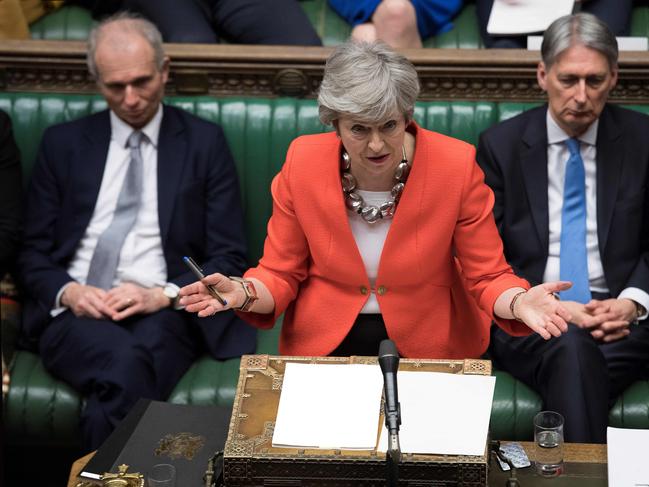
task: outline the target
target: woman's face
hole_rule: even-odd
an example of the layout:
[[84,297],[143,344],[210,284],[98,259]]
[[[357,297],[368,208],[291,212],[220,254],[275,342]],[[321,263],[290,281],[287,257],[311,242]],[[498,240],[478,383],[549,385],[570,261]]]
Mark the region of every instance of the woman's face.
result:
[[394,169],[401,160],[406,126],[404,115],[395,115],[380,123],[370,124],[356,120],[351,116],[343,115],[335,122],[335,126],[344,147],[351,159],[351,171],[357,180],[360,188],[370,190],[387,190],[391,189],[393,182]]

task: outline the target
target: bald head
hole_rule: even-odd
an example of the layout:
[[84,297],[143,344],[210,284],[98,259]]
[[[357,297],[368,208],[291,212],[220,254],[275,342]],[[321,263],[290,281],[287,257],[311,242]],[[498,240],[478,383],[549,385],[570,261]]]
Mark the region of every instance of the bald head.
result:
[[158,70],[162,69],[165,62],[165,57],[161,35],[156,26],[147,20],[127,12],[122,12],[104,20],[95,27],[91,32],[88,39],[87,63],[89,71],[95,78],[99,80],[99,73],[97,63],[97,51],[101,48],[110,49],[116,52],[128,52],[129,46],[136,39],[142,39],[149,47],[152,54],[152,61]]

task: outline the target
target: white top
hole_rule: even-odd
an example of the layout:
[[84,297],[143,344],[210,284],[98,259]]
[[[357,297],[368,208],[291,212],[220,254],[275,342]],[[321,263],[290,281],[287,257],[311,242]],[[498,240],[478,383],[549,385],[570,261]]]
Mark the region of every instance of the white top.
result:
[[[167,269],[162,246],[158,216],[158,179],[157,175],[158,155],[158,139],[163,112],[162,103],[153,118],[141,131],[145,134],[140,147],[143,161],[143,175],[142,202],[135,224],[124,241],[113,285],[130,282],[146,287],[163,286],[167,279]],[[111,137],[106,163],[100,188],[92,217],[67,270],[71,277],[78,283],[85,284],[91,260],[99,237],[112,220],[120,193],[130,161],[130,150],[127,145],[127,140],[134,129],[110,111]],[[60,304],[60,297],[68,283],[57,293],[56,306]],[[63,310],[55,309],[54,314]]]
[[[371,288],[368,298],[360,313],[365,314],[375,314],[380,313],[379,304],[376,297],[375,285],[381,254],[391,223],[392,219],[381,219],[372,224],[368,223],[357,213],[348,210],[349,223],[359,251],[361,255],[370,284]],[[366,204],[379,206],[391,198],[391,191],[373,191],[355,190],[362,197]]]
[[[549,239],[548,257],[544,274],[544,282],[560,280],[560,245],[563,196],[566,165],[570,155],[565,141],[570,138],[556,122],[548,111],[546,115],[548,143],[547,155],[548,163],[548,193]],[[586,209],[587,215],[586,227],[587,233],[586,239],[589,279],[591,292],[609,293],[600,256],[597,230],[596,193],[596,143],[599,120],[596,120],[578,139],[580,143],[580,151],[585,170]],[[622,291],[618,297],[631,299],[649,309],[649,294],[638,288],[631,287]]]

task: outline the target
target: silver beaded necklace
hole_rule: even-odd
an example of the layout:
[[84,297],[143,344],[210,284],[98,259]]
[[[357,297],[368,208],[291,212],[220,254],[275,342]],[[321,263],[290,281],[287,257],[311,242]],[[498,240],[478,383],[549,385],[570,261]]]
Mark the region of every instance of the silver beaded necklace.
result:
[[362,196],[357,193],[357,181],[350,171],[351,167],[351,160],[346,150],[342,150],[341,167],[342,174],[341,178],[346,207],[351,210],[357,213],[367,222],[371,224],[375,223],[380,219],[393,217],[410,171],[410,167],[407,159],[405,147],[402,145],[402,159],[395,169],[394,178],[396,182],[391,191],[391,198],[386,201],[379,206],[366,204]]

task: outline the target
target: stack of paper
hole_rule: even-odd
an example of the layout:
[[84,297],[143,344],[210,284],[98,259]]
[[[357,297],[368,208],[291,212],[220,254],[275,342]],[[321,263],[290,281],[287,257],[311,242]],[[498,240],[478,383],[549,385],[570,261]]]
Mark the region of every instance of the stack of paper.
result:
[[[401,403],[402,425],[400,431],[400,444],[403,452],[425,454],[484,455],[486,443],[495,383],[495,376],[464,375],[430,372],[398,372],[399,399]],[[384,428],[378,450],[387,451],[387,432]]]
[[[374,365],[304,364],[288,363],[285,372],[272,444],[276,447],[359,449],[386,451],[387,435],[383,434],[377,449],[377,438],[379,430],[385,431],[379,419],[383,380],[380,368]],[[484,455],[496,377],[428,372],[400,371],[397,376],[399,401],[401,406],[402,423],[400,431],[400,443],[402,452],[426,454]]]
[[608,427],[607,432],[608,474],[608,485],[612,487],[637,487],[649,485],[649,464],[647,460],[649,456],[649,430],[633,429],[623,429]]
[[272,443],[274,447],[365,449],[370,450],[375,448],[379,423],[380,407],[383,383],[380,367],[373,365],[347,364],[309,364],[287,363],[285,371]]
[[[617,36],[616,38],[618,45],[618,51],[647,51],[649,48],[649,39],[645,37],[634,36],[634,37]],[[541,49],[543,37],[539,35],[527,36],[527,50],[537,51]]]
[[487,33],[495,35],[513,35],[544,31],[553,21],[562,16],[573,13],[574,0],[494,0],[493,5],[487,27]]

